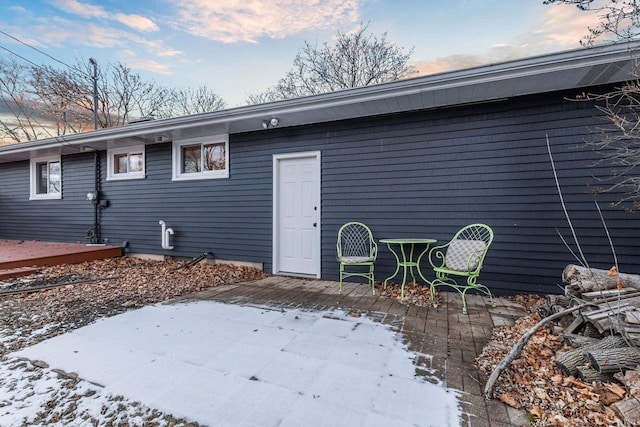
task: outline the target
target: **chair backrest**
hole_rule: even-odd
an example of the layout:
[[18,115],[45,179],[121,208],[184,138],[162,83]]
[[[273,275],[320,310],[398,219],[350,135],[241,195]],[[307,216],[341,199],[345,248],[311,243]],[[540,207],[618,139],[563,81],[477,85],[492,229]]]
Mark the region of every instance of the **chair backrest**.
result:
[[474,272],[480,270],[487,251],[493,239],[493,231],[489,226],[482,224],[472,224],[463,228],[457,232],[449,243],[447,249],[445,256],[445,264],[448,269],[464,272]]
[[376,254],[377,245],[374,240],[371,230],[365,224],[358,222],[350,222],[345,224],[339,229],[338,234],[337,249],[338,257],[374,257]]

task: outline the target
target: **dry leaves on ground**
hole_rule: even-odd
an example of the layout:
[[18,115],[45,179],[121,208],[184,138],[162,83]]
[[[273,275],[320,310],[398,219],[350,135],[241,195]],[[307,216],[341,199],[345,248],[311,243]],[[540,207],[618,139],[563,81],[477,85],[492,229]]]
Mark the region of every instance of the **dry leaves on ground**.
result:
[[377,284],[377,289],[381,296],[392,298],[405,305],[413,305],[423,307],[431,307],[438,308],[440,304],[440,300],[438,294],[432,301],[429,286],[420,284],[410,283],[405,284],[404,291],[404,298],[402,298],[402,289],[400,285],[396,283],[388,283],[386,290],[382,284]]
[[[613,395],[619,394],[621,388],[613,384],[587,384],[573,377],[563,377],[555,364],[556,353],[572,349],[559,341],[547,328],[541,328],[527,343],[518,357],[505,370],[496,383],[495,396],[512,407],[526,410],[533,425],[540,426],[611,426],[622,425],[612,409],[607,406],[611,401]],[[541,320],[540,315],[532,308],[536,301],[520,296],[522,304],[529,308],[530,314],[517,320],[514,326],[494,328],[492,338],[475,361],[476,366],[486,378],[523,334]]]
[[180,260],[152,261],[129,257],[123,257],[78,264],[55,266],[42,269],[40,273],[4,284],[3,292],[24,288],[30,288],[55,284],[75,283],[40,292],[0,295],[0,330],[14,331],[14,338],[0,342],[0,356],[59,334],[86,325],[101,317],[116,315],[130,309],[167,300],[179,296],[211,287],[254,280],[268,276],[261,271],[253,268],[218,264],[201,263],[184,268],[185,262]]

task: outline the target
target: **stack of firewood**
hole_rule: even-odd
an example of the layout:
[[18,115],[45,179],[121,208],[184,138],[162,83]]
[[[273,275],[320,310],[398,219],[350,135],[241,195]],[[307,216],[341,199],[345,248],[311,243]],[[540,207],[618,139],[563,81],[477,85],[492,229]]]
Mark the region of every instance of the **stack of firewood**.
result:
[[621,420],[627,425],[640,425],[640,342],[640,276],[620,273],[614,268],[607,270],[592,269],[573,265],[568,265],[563,272],[563,279],[566,285],[564,296],[547,296],[547,303],[539,309],[549,313],[559,313],[581,304],[581,309],[571,311],[573,320],[564,324],[558,337],[574,348],[572,350],[558,354],[556,358],[556,365],[565,376],[574,376],[586,382],[620,383],[625,389],[611,406]]

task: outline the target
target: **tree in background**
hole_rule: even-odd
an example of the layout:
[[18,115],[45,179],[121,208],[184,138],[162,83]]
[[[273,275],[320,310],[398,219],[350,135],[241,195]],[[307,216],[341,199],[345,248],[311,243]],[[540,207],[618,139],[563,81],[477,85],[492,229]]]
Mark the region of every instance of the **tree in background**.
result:
[[334,45],[326,43],[319,47],[306,42],[304,47],[296,56],[291,70],[271,88],[261,93],[249,96],[248,104],[259,103],[331,92],[351,88],[372,85],[402,79],[416,73],[416,69],[408,63],[413,51],[405,52],[403,48],[389,42],[384,32],[380,37],[367,33],[368,25],[361,24],[354,32],[345,34],[338,32]]
[[596,12],[600,18],[600,22],[598,26],[587,29],[588,33],[581,42],[584,46],[595,46],[597,42],[601,40],[608,41],[614,41],[631,40],[637,38],[640,34],[640,3],[636,0],[544,0],[543,4],[563,4],[574,5],[579,9],[583,11]]
[[188,115],[220,110],[226,108],[227,104],[219,95],[215,94],[212,90],[205,86],[200,86],[196,88],[178,89],[172,89],[169,109],[173,115],[177,116]]
[[[48,66],[24,65],[14,61],[0,58],[0,144],[20,142],[49,137],[59,137],[64,135],[92,130],[94,126],[93,77],[93,65],[85,60],[78,60],[74,66],[64,69]],[[98,111],[98,128],[106,128],[123,125],[143,117],[166,118],[218,110],[225,107],[226,102],[205,86],[194,89],[167,88],[152,81],[147,81],[123,63],[103,66],[96,64]]]
[[29,68],[14,61],[0,59],[0,141],[14,142],[23,141],[28,141],[40,138],[47,131],[41,122],[45,121],[39,100],[32,95],[31,87],[25,77]]
[[[636,65],[636,79],[625,83],[605,94],[583,94],[578,99],[591,101],[606,117],[604,124],[593,129],[593,139],[585,143],[601,153],[600,163],[613,166],[614,170],[610,178],[597,191],[610,191],[620,192],[621,198],[616,204],[632,211],[640,211],[640,82],[637,77],[639,71]],[[573,5],[586,12],[597,12],[600,17],[600,24],[594,28],[587,28],[588,33],[581,42],[584,46],[594,46],[599,43],[609,43],[636,40],[640,34],[640,2],[633,0],[545,0],[543,4],[568,4]]]

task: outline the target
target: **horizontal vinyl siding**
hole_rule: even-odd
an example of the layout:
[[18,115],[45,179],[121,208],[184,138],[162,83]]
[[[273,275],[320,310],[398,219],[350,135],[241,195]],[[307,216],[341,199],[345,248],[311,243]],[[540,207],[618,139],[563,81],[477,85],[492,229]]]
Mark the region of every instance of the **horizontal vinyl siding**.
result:
[[[130,253],[156,253],[174,256],[194,257],[206,252],[212,252],[216,258],[264,263],[271,263],[271,205],[270,162],[265,173],[263,164],[258,169],[250,159],[236,159],[239,154],[233,145],[230,151],[230,178],[225,178],[175,182],[171,180],[171,143],[146,146],[146,179],[140,180],[103,182],[103,195],[110,200],[110,206],[104,211],[102,223],[102,235],[118,245],[128,241]],[[161,245],[161,219],[176,233],[171,236],[170,244],[174,246],[174,250],[162,250]]]
[[[488,223],[494,229],[495,237],[481,276],[482,282],[499,292],[559,292],[560,274],[567,263],[577,263],[558,235],[562,234],[577,253],[560,203],[544,137],[549,134],[555,164],[569,214],[588,262],[594,267],[609,268],[613,263],[613,256],[593,200],[598,200],[611,234],[621,268],[631,272],[640,272],[638,262],[638,228],[634,226],[634,216],[608,205],[618,197],[612,194],[591,196],[588,184],[597,184],[595,176],[606,177],[610,173],[607,167],[591,167],[597,155],[581,143],[589,137],[587,127],[602,123],[595,115],[596,111],[585,104],[565,102],[559,94],[550,107],[547,98],[530,98],[508,103],[434,111],[370,120],[344,122],[340,131],[328,125],[298,138],[307,150],[322,150],[322,211],[323,249],[322,277],[337,279],[338,264],[335,260],[335,236],[340,224],[352,220],[363,221],[371,226],[377,239],[393,237],[418,237],[435,238],[443,244],[461,227],[472,222]],[[377,279],[382,280],[394,270],[395,260],[386,247],[381,245],[376,270]]]
[[80,154],[62,157],[62,200],[29,200],[30,192],[30,161],[0,164],[0,238],[9,239],[78,242],[85,243],[87,231],[94,223],[93,205],[86,201],[86,194],[94,189],[94,169],[93,154]]
[[[592,167],[598,155],[582,143],[590,137],[588,127],[603,124],[596,109],[586,103],[569,102],[562,93],[485,104],[289,128],[277,128],[230,136],[230,178],[171,182],[171,143],[146,146],[146,179],[102,182],[102,194],[111,204],[102,211],[102,237],[114,244],[128,243],[130,252],[192,257],[210,251],[218,258],[263,263],[266,271],[272,271],[272,171],[274,154],[321,151],[322,279],[338,279],[335,246],[337,229],[345,222],[355,220],[368,223],[377,239],[396,237],[423,237],[445,242],[461,227],[472,222],[487,223],[496,233],[479,279],[498,293],[531,292],[560,292],[561,272],[567,264],[577,262],[559,237],[558,232],[576,249],[560,203],[545,141],[548,134],[566,206],[587,259],[593,267],[608,269],[614,261],[594,200],[598,201],[612,237],[621,271],[640,274],[636,216],[608,205],[619,198],[614,194],[591,195],[589,186],[611,173],[607,166]],[[82,240],[93,219],[93,208],[83,197],[93,186],[93,154],[63,157],[63,201],[28,202],[28,162],[0,165],[0,237],[57,240]],[[396,261],[384,245],[380,245],[375,279],[382,280],[394,271]],[[171,238],[172,251],[161,250],[160,219],[176,232]],[[106,175],[106,156],[102,153],[102,176]]]

